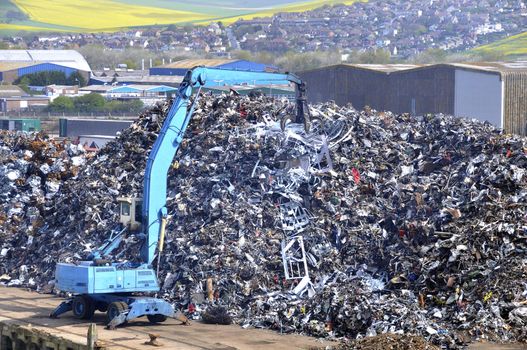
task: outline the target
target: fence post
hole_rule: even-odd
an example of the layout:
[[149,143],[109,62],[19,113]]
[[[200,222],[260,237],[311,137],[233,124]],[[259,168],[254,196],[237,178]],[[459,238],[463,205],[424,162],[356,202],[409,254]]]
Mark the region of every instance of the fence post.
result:
[[87,336],[87,344],[88,350],[94,350],[95,348],[95,344],[98,339],[97,328],[95,323],[91,323],[89,326]]

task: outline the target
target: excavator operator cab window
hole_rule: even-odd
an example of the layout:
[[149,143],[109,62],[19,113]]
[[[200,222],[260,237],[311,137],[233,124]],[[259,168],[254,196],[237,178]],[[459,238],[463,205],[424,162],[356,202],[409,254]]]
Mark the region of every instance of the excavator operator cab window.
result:
[[124,216],[130,216],[130,204],[125,202],[121,202],[121,215]]
[[128,228],[132,231],[136,231],[141,228],[142,218],[142,209],[141,211],[142,203],[142,199],[140,198],[120,197],[118,200],[120,204],[120,219],[119,221],[123,226]]
[[137,223],[141,223],[142,221],[142,201],[140,200],[136,200],[135,207],[135,220]]

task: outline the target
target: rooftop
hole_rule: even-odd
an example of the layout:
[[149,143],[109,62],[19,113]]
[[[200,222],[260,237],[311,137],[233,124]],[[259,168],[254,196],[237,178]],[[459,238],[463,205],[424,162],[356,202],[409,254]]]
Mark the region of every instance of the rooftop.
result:
[[461,68],[480,70],[492,72],[501,72],[499,73],[508,72],[527,72],[527,61],[519,61],[515,62],[479,62],[457,63],[451,63],[447,65],[449,65]]
[[9,71],[21,68],[30,66],[36,64],[33,62],[14,62],[4,61],[0,61],[0,71],[5,72],[5,71]]
[[409,71],[419,69],[425,69],[437,67],[452,67],[462,69],[481,71],[496,73],[527,72],[527,61],[519,61],[515,62],[474,62],[454,63],[432,64],[350,64],[346,63],[313,69],[304,72],[316,71],[323,69],[340,67],[344,67],[367,70],[386,74]]
[[[183,76],[170,76],[160,75],[150,76],[147,75],[143,76],[133,76],[115,77],[115,81],[118,83],[141,84],[146,84],[150,85],[154,84],[158,85],[163,84],[174,85],[179,86],[183,79]],[[111,75],[106,77],[93,77],[91,81],[99,81],[107,84],[111,84],[114,79]]]
[[156,67],[157,68],[192,68],[197,66],[201,66],[214,67],[238,61],[241,60],[233,59],[186,59],[167,64],[162,66]]
[[173,91],[177,90],[177,88],[169,86],[163,85],[157,85],[135,84],[131,84],[127,85],[92,85],[81,88],[80,90],[83,91],[102,92],[100,93],[109,92],[120,90],[125,90],[146,91],[156,91],[160,92]]
[[399,71],[407,70],[426,66],[427,65],[407,64],[344,64],[347,66],[355,67],[357,68],[371,70],[388,73]]
[[106,92],[118,86],[108,85],[88,85],[90,86],[86,86],[79,89],[81,91],[91,91],[102,92]]
[[26,96],[27,94],[20,87],[13,85],[0,85],[0,97],[4,97],[22,96]]
[[[84,71],[91,71],[89,65],[83,56],[78,52],[74,50],[0,50],[0,65],[9,63],[18,64],[26,64],[26,66],[45,62],[65,66]],[[15,67],[3,70],[17,69],[21,67]]]

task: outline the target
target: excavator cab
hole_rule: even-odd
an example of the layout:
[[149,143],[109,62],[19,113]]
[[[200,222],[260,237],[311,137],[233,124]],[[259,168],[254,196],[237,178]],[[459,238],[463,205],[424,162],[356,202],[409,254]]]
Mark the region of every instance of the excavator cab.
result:
[[134,232],[140,230],[142,221],[142,198],[121,197],[117,199],[120,204],[120,218],[119,222],[125,227],[128,227],[130,231]]

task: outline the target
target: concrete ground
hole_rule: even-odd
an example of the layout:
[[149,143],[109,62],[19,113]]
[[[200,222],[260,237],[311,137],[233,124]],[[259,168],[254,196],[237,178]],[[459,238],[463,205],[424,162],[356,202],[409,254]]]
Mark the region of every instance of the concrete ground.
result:
[[[99,337],[109,349],[148,349],[153,347],[144,344],[149,338],[148,333],[160,334],[158,341],[164,345],[160,348],[167,349],[189,350],[200,349],[233,350],[238,349],[302,349],[323,348],[334,343],[300,335],[282,335],[277,332],[255,329],[243,329],[235,325],[211,325],[191,321],[191,326],[185,326],[174,320],[169,320],[159,325],[152,325],[145,319],[141,318],[114,330],[104,330],[105,314],[97,312],[94,318],[97,328]],[[47,316],[63,300],[50,295],[44,295],[16,288],[0,287],[0,322],[17,324],[41,329],[49,333],[86,344],[86,336],[89,323],[82,320],[75,319],[71,313],[66,313],[58,319],[51,319]]]
[[[143,318],[133,321],[126,325],[113,330],[104,330],[105,318],[104,313],[96,313],[94,321],[97,325],[99,339],[110,349],[147,349],[153,347],[144,344],[149,338],[148,333],[160,334],[159,341],[164,349],[190,350],[199,349],[231,350],[242,349],[323,349],[327,346],[333,346],[337,343],[299,335],[282,335],[274,331],[254,329],[244,329],[235,325],[210,325],[193,321],[190,326],[185,326],[174,320],[167,320],[164,324],[152,325]],[[85,343],[89,323],[84,321],[75,319],[71,313],[66,313],[58,319],[51,319],[47,316],[63,300],[51,295],[44,295],[18,288],[8,288],[0,286],[0,322],[28,326],[81,343]],[[527,344],[510,344],[474,343],[469,346],[468,350],[527,350]]]

